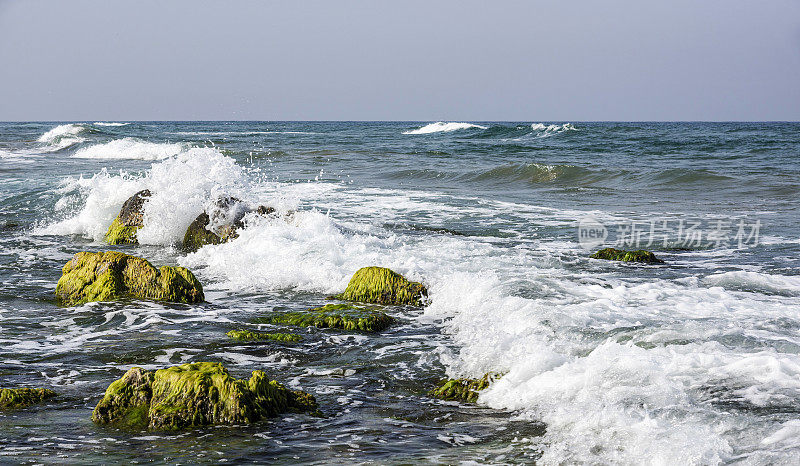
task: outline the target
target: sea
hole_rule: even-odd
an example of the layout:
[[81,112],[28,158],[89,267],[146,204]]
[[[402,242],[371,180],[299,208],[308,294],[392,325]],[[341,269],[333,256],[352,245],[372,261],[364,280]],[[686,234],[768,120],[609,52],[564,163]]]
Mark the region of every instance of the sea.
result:
[[[0,387],[46,387],[60,396],[26,409],[0,412],[0,463],[95,464],[99,463],[440,464],[799,464],[800,453],[800,123],[613,122],[545,121],[503,122],[191,122],[0,122]],[[89,417],[108,385],[133,366],[154,369],[198,361],[219,361],[237,378],[259,369],[290,388],[308,391],[317,399],[324,417],[290,414],[248,426],[218,426],[171,432],[121,430],[94,424]],[[236,342],[225,335],[235,329],[277,331],[284,328],[262,323],[273,313],[317,307],[345,288],[354,271],[366,266],[388,267],[429,288],[425,307],[388,307],[397,324],[375,335],[314,328],[294,329],[305,338],[297,344]],[[157,265],[181,265],[193,271],[204,286],[206,301],[196,305],[133,301],[59,307],[53,294],[63,266],[76,252],[116,250],[143,257]],[[226,195],[293,215],[249,216],[235,240],[186,253],[180,245],[187,227],[204,209]],[[108,246],[103,236],[125,200],[141,189],[150,189],[138,245]],[[478,378],[490,372],[500,375],[472,404],[433,399],[428,392],[445,378]],[[651,250],[664,264],[625,263],[589,257],[604,247]]]

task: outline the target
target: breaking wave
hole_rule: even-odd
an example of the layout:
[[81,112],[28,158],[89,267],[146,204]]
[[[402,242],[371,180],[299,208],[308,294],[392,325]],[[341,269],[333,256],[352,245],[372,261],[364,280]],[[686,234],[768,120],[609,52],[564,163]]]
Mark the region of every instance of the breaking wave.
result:
[[132,138],[123,138],[79,149],[73,156],[77,158],[100,159],[126,159],[149,160],[160,160],[177,155],[187,149],[187,145],[179,143],[157,143],[142,141]]
[[62,196],[56,205],[56,211],[63,213],[64,219],[36,229],[33,233],[41,235],[81,235],[97,241],[102,240],[109,226],[118,213],[123,202],[139,190],[148,189],[153,193],[145,205],[144,213],[145,225],[137,234],[138,241],[142,244],[172,245],[182,239],[187,227],[206,206],[209,200],[225,195],[235,195],[246,199],[247,183],[244,171],[233,159],[222,154],[214,148],[191,148],[173,157],[153,164],[145,175],[137,175],[124,172],[113,174],[104,169],[90,178],[68,179],[60,190]]
[[414,135],[427,134],[441,132],[450,132],[460,130],[476,128],[479,129],[488,129],[484,126],[462,122],[435,122],[416,129],[403,132],[406,135]]
[[36,140],[44,145],[41,149],[47,152],[55,152],[87,140],[79,134],[91,131],[87,125],[71,123],[57,126],[43,134]]

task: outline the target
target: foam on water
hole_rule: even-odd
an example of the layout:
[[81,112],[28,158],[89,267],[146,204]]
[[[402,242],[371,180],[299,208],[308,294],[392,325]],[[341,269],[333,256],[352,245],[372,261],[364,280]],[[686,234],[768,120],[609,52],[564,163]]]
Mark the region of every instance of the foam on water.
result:
[[412,135],[427,134],[441,132],[450,132],[459,130],[475,128],[480,129],[488,129],[484,126],[462,122],[443,122],[439,122],[431,123],[417,129],[403,132],[406,135]]
[[114,127],[125,126],[130,124],[131,123],[121,122],[96,122],[93,124],[97,126]]
[[104,143],[82,148],[75,152],[73,156],[77,158],[98,159],[127,159],[150,160],[159,160],[174,156],[187,149],[187,145],[179,143],[157,143],[142,141],[132,138],[123,138],[114,140]]
[[[181,240],[188,226],[200,212],[204,210],[211,200],[224,195],[242,195],[247,185],[247,181],[244,171],[232,158],[225,156],[213,148],[191,148],[173,157],[153,164],[150,170],[143,175],[134,175],[121,171],[115,175],[104,169],[90,178],[81,178],[67,181],[61,190],[64,195],[57,205],[68,212],[66,219],[35,229],[34,234],[77,234],[101,241],[112,221],[116,217],[123,202],[133,194],[143,189],[150,189],[153,194],[145,204],[144,211],[145,226],[137,232],[138,241],[142,244],[171,245]],[[76,213],[69,210],[76,202],[82,206]]]

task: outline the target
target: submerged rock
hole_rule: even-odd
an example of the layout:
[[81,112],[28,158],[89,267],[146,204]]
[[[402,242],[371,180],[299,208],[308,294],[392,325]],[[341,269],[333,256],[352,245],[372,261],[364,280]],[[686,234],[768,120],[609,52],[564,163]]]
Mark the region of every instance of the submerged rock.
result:
[[257,332],[245,330],[231,330],[225,334],[232,339],[242,341],[259,341],[268,340],[284,342],[297,342],[303,339],[300,335],[287,333],[273,333]]
[[146,200],[151,196],[151,192],[146,189],[138,192],[125,201],[118,216],[111,224],[105,237],[106,242],[113,245],[120,244],[137,244],[136,233],[143,225],[143,207]]
[[64,266],[56,288],[56,296],[62,305],[71,306],[93,301],[109,301],[129,298],[184,303],[198,303],[204,300],[202,286],[189,269],[181,267],[163,266],[158,270],[146,260],[119,252],[110,251],[97,253],[87,252],[79,252],[68,262]]
[[200,214],[188,227],[183,240],[183,246],[185,250],[192,252],[207,244],[220,244],[235,238],[239,235],[236,231],[244,227],[243,219],[246,214],[252,212],[264,216],[274,213],[275,209],[270,207],[260,206],[254,210],[250,208],[238,198],[232,197],[224,197],[218,199],[211,208]]
[[590,258],[620,261],[629,262],[652,263],[664,263],[664,261],[658,258],[651,252],[645,250],[629,251],[621,250],[613,248],[606,248],[598,251],[590,256]]
[[42,402],[57,395],[54,391],[47,389],[40,388],[36,389],[26,388],[0,388],[0,409],[16,409],[25,407]]
[[437,387],[429,392],[430,397],[451,401],[457,401],[473,403],[477,401],[479,394],[478,392],[488,387],[498,376],[496,374],[488,373],[479,379],[448,379],[439,383]]
[[331,328],[351,331],[378,332],[384,330],[394,323],[395,319],[381,311],[361,306],[356,306],[349,304],[328,304],[321,307],[298,312],[288,312],[272,318],[270,322],[304,327],[313,326],[320,328]]
[[421,283],[409,281],[401,275],[387,268],[379,267],[364,267],[355,272],[344,292],[332,297],[335,299],[389,305],[421,305],[423,300],[427,295],[427,290]]
[[121,378],[110,384],[104,396],[92,413],[92,420],[97,423],[129,428],[145,428],[157,430],[167,430],[210,425],[236,425],[253,423],[288,412],[308,412],[315,415],[319,414],[315,398],[306,392],[290,390],[274,380],[269,380],[261,370],[253,371],[250,380],[234,379],[220,363],[200,362],[176,366],[151,372],[137,367],[132,368]]

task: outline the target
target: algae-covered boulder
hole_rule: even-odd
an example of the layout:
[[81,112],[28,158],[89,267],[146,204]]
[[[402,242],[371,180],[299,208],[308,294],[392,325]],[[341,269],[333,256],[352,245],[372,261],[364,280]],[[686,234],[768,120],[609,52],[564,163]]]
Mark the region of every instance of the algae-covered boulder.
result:
[[401,275],[387,268],[379,267],[364,267],[355,272],[344,292],[333,297],[335,299],[389,305],[421,305],[423,300],[427,295],[427,290],[421,283],[409,281]]
[[297,342],[303,339],[300,335],[288,333],[273,333],[259,332],[244,330],[231,330],[225,334],[232,339],[240,341],[264,341],[266,340],[282,342]]
[[183,246],[185,250],[192,252],[207,244],[220,244],[235,238],[239,235],[236,231],[244,227],[243,219],[247,213],[255,212],[259,215],[265,216],[275,213],[275,208],[260,206],[254,210],[249,207],[239,199],[234,197],[221,197],[215,201],[213,205],[200,214],[188,227],[183,240]]
[[382,331],[395,322],[394,318],[376,309],[348,304],[328,304],[324,306],[297,312],[287,312],[272,318],[270,322],[304,327],[313,326],[320,328],[331,328],[351,331],[374,332]]
[[104,396],[92,413],[92,420],[99,424],[106,424],[118,427],[160,430],[169,430],[210,425],[237,425],[253,423],[288,412],[308,412],[315,415],[319,413],[316,401],[312,395],[301,391],[293,391],[270,379],[260,370],[253,371],[250,380],[234,379],[220,363],[200,362],[176,366],[151,372],[135,367],[109,386]]
[[652,263],[664,263],[664,261],[658,258],[651,252],[644,250],[628,251],[611,248],[606,248],[598,251],[590,256],[591,258],[609,260],[629,262]]
[[486,388],[497,378],[496,374],[488,373],[479,379],[448,379],[439,383],[437,387],[429,392],[430,397],[451,401],[457,401],[473,403],[477,401],[479,394],[478,392]]
[[39,403],[56,396],[56,393],[52,390],[40,388],[36,389],[26,388],[0,388],[0,409],[16,409]]
[[151,192],[147,189],[138,192],[125,201],[119,214],[111,224],[105,237],[106,242],[113,245],[122,244],[137,244],[136,233],[143,225],[143,209],[145,201],[151,196]]
[[56,296],[62,305],[71,306],[93,301],[110,301],[122,299],[139,299],[165,301],[183,303],[195,303],[202,302],[204,298],[202,286],[190,271],[182,267],[163,266],[158,270],[144,259],[114,251],[93,253],[89,252],[78,252],[64,267],[56,288]]

